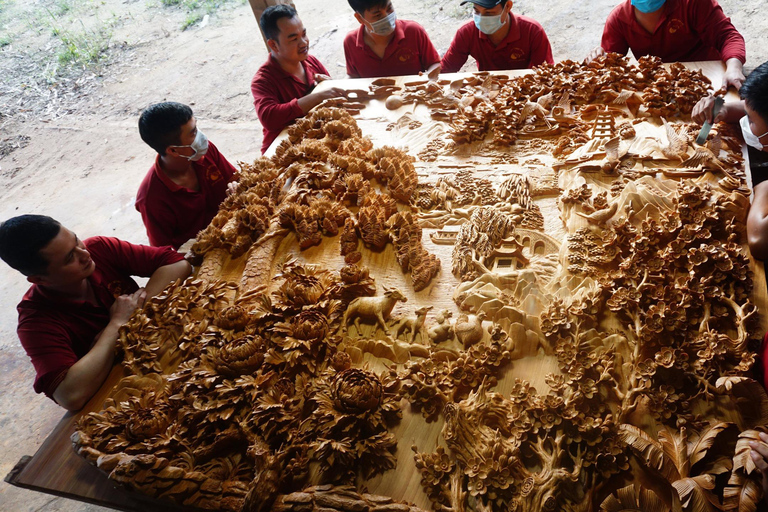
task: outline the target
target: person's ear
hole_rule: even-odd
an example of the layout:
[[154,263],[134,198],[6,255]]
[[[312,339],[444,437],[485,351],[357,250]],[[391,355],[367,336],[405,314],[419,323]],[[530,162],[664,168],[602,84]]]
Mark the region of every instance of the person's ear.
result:
[[268,39],[267,41],[267,45],[271,51],[276,52],[274,53],[279,53],[279,46],[276,40],[272,39]]
[[357,21],[362,25],[365,26],[365,21],[361,14],[357,12],[354,12],[354,16]]
[[176,146],[169,146],[165,148],[165,154],[173,157],[177,157],[181,156]]
[[507,0],[507,1],[503,10],[502,15],[506,14],[504,13],[508,14],[511,12],[513,5],[513,0]]

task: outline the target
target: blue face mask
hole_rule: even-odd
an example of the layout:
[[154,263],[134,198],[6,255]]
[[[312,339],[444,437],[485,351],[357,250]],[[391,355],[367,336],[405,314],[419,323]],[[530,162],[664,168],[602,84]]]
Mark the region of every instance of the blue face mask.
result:
[[487,35],[497,32],[504,24],[501,20],[501,15],[489,16],[482,16],[476,13],[473,13],[474,22],[479,31]]
[[649,13],[654,12],[661,8],[664,4],[666,0],[632,0],[630,3],[640,11],[644,13]]

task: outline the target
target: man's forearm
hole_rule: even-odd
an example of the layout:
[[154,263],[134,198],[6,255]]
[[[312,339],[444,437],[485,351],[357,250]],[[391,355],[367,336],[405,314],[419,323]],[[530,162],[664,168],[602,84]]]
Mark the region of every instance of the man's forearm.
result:
[[150,278],[145,288],[148,297],[153,297],[161,292],[171,283],[179,279],[184,279],[190,275],[192,268],[188,261],[182,260],[172,264],[166,265],[157,269]]
[[111,321],[100,334],[91,350],[71,367],[69,369],[66,376],[53,393],[53,397],[58,404],[70,411],[80,410],[93,396],[101,386],[109,374],[113,365],[115,348],[120,324]]
[[304,114],[306,114],[313,108],[321,103],[325,98],[319,93],[312,93],[298,99],[298,104]]

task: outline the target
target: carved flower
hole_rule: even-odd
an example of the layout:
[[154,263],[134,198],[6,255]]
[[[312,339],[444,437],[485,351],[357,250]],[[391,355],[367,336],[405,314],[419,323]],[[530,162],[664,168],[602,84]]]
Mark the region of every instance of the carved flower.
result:
[[324,338],[327,334],[329,329],[328,320],[324,314],[316,310],[306,310],[295,316],[291,320],[291,332],[292,336],[298,339],[306,341],[318,341]]
[[240,306],[229,306],[223,310],[215,320],[215,324],[222,329],[227,329],[240,330],[244,329],[247,324],[249,319],[246,310]]
[[664,347],[661,351],[656,354],[655,359],[657,364],[666,368],[670,368],[674,365],[675,361],[675,355],[673,350],[669,347]]
[[354,414],[358,414],[377,409],[381,403],[383,391],[381,381],[373,372],[352,368],[343,371],[334,376],[331,386],[331,394],[335,408],[342,412]]
[[260,367],[264,360],[264,353],[265,349],[263,339],[254,335],[247,335],[224,345],[218,349],[214,348],[210,349],[208,356],[212,365],[220,374],[231,377],[253,372]]
[[337,351],[332,357],[330,363],[333,368],[338,371],[348,370],[351,366],[351,358],[349,354],[341,351]]

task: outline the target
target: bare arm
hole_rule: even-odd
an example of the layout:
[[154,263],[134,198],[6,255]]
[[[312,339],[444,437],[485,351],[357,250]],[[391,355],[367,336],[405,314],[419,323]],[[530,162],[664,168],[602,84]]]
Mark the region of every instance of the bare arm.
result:
[[147,297],[153,297],[159,294],[169,284],[179,279],[184,279],[190,275],[192,269],[190,264],[187,260],[182,260],[171,264],[160,267],[152,274],[146,286]]
[[750,455],[757,468],[761,475],[761,483],[763,490],[764,502],[768,504],[768,435],[761,433],[759,435],[761,442],[759,443],[753,441],[749,443],[750,449]]
[[144,304],[147,294],[143,288],[131,295],[123,295],[117,298],[110,310],[110,320],[105,328],[99,335],[90,351],[73,365],[69,369],[63,381],[58,385],[53,394],[54,400],[63,407],[70,411],[78,411],[91,399],[101,386],[109,374],[113,365],[115,348],[119,328],[126,323],[136,309]]
[[733,86],[738,92],[745,79],[743,72],[743,63],[737,58],[730,58],[725,62],[726,66],[726,70],[724,74],[722,88],[726,91],[729,86]]
[[747,236],[748,242],[752,256],[758,260],[764,260],[768,259],[768,181],[757,184],[754,189],[754,197],[753,202],[748,214],[747,223]]
[[333,88],[320,92],[310,94],[298,99],[298,104],[305,115],[313,108],[327,99],[346,97],[344,90],[334,87]]

